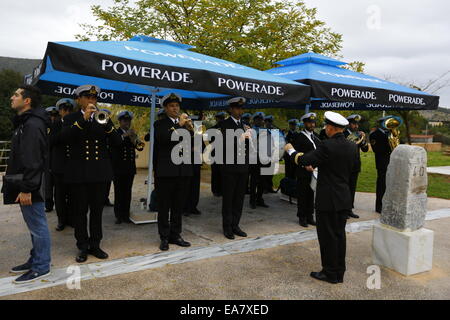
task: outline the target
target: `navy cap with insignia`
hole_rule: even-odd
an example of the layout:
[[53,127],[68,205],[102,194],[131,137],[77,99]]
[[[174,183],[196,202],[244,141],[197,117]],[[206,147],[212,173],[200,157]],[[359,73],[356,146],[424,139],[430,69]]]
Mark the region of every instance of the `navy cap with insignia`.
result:
[[229,105],[231,107],[243,107],[245,105],[246,101],[247,100],[243,97],[234,97],[236,98],[232,98],[227,101],[227,105]]
[[162,106],[166,106],[168,103],[172,102],[176,102],[181,103],[182,99],[178,94],[172,92],[166,95],[162,98],[161,97],[160,103]]
[[301,121],[306,122],[315,122],[317,117],[316,113],[311,112],[309,113],[308,113],[304,115],[300,118]]
[[51,107],[48,107],[44,110],[48,113],[58,113],[58,109],[54,106],[49,106]]
[[94,95],[98,97],[101,91],[99,87],[95,85],[86,84],[88,85],[83,85],[76,88],[74,92],[76,97],[79,97],[83,95]]
[[252,119],[260,118],[263,119],[265,118],[265,116],[264,112],[257,112],[253,114]]
[[348,116],[346,119],[351,123],[358,123],[360,122],[362,118],[361,116],[357,114],[355,114]]
[[117,118],[119,120],[123,119],[127,119],[127,118],[131,120],[132,118],[133,120],[133,113],[127,110],[122,110],[124,111],[119,112]]
[[288,124],[296,124],[296,126],[299,122],[299,120],[297,119],[290,119],[289,121],[288,119]]
[[71,109],[75,108],[76,104],[74,100],[69,98],[63,98],[59,100],[58,100],[56,104],[56,107],[59,111],[61,107],[65,105],[71,105],[72,107]]
[[249,113],[245,113],[240,117],[243,119],[250,119],[252,115]]
[[273,121],[274,119],[273,115],[268,115],[264,117],[264,120],[267,121]]

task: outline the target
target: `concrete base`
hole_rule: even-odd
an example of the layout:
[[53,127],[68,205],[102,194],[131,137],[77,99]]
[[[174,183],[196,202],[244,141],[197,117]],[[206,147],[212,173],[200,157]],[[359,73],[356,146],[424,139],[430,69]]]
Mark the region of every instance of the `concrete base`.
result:
[[434,231],[423,228],[410,232],[403,232],[395,230],[388,226],[380,224],[381,225],[374,225],[372,246],[373,254],[373,263],[382,266],[392,269],[404,275],[412,275],[423,272],[430,271],[432,268],[433,246]]

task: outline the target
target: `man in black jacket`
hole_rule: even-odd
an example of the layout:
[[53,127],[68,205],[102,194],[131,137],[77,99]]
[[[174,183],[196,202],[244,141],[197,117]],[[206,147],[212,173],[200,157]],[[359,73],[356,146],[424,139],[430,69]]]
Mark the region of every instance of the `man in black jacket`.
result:
[[249,168],[249,146],[248,141],[251,137],[249,132],[243,133],[251,128],[244,127],[240,117],[243,113],[243,107],[246,101],[245,98],[239,97],[228,100],[230,117],[220,123],[220,127],[223,137],[223,144],[224,148],[223,157],[223,165],[221,165],[222,179],[222,192],[223,190],[222,205],[223,231],[225,237],[229,239],[234,239],[234,235],[246,237],[246,233],[240,229],[239,224],[242,212],[246,189],[248,184]]
[[381,124],[387,117],[382,118],[378,119],[379,127],[369,135],[369,139],[372,149],[375,154],[375,160],[377,173],[376,190],[376,212],[381,213],[382,211],[382,201],[386,188],[386,176],[387,170],[390,160],[390,156],[392,151],[388,139],[389,131],[382,128]]
[[317,184],[315,205],[317,221],[317,231],[320,249],[323,270],[319,272],[312,272],[311,276],[316,279],[333,283],[343,282],[344,274],[346,269],[345,264],[346,243],[345,228],[348,213],[351,209],[352,203],[350,188],[350,178],[357,165],[357,150],[356,145],[345,138],[343,131],[348,122],[344,117],[337,113],[325,111],[326,133],[329,138],[319,145],[316,150],[305,154],[296,151],[290,143],[284,147],[296,165],[304,167],[311,172],[314,167],[318,167],[319,171]]
[[55,206],[58,219],[57,231],[63,231],[66,225],[74,226],[73,215],[71,214],[72,210],[70,203],[70,199],[68,187],[64,182],[63,175],[64,177],[65,164],[68,158],[70,151],[70,146],[62,141],[61,137],[61,133],[63,125],[64,117],[73,112],[76,105],[75,100],[64,98],[59,100],[56,104],[60,117],[59,121],[54,122],[50,130],[50,169],[55,185]]
[[[170,93],[161,99],[161,103],[164,108],[167,118],[154,122],[154,137],[155,141],[154,150],[154,155],[155,189],[157,192],[158,216],[158,230],[161,240],[160,249],[164,251],[169,250],[169,243],[178,245],[184,247],[190,246],[190,243],[186,241],[181,237],[182,227],[182,218],[183,208],[185,204],[191,177],[193,176],[193,166],[191,162],[191,154],[188,155],[188,163],[184,163],[176,164],[172,158],[172,151],[180,142],[171,140],[172,135],[177,136],[189,133],[189,140],[191,139],[192,129],[186,114],[180,115],[180,109],[181,97],[174,93]],[[183,157],[183,152],[191,152],[183,149],[178,153]]]
[[131,123],[133,118],[133,113],[126,110],[120,112],[118,115],[119,127],[117,130],[120,135],[122,140],[120,145],[112,147],[112,156],[114,176],[114,192],[115,196],[114,201],[114,211],[117,225],[123,222],[131,223],[130,216],[130,207],[132,196],[132,189],[134,177],[136,173],[136,150],[141,151],[143,150],[143,146],[139,142],[137,135],[131,127]]
[[[302,167],[296,167],[297,183],[297,216],[299,219],[299,224],[304,227],[308,227],[308,224],[314,225],[316,224],[313,217],[314,209],[314,192],[311,186],[311,180],[314,179],[313,174]],[[314,131],[316,124],[316,113],[308,113],[304,115],[300,119],[304,124],[304,129],[294,136],[292,144],[298,152],[306,153],[315,150],[321,143],[320,139],[317,136]]]
[[[84,85],[75,89],[76,101],[81,110],[65,117],[61,134],[62,141],[69,145],[68,159],[64,171],[64,182],[69,185],[75,220],[75,236],[79,251],[75,260],[80,263],[86,261],[88,253],[100,259],[107,259],[109,255],[100,248],[100,243],[102,239],[102,215],[108,183],[112,180],[113,174],[111,161],[107,143],[113,146],[119,144],[121,140],[110,119],[104,125],[95,120],[95,115],[98,110],[96,106],[98,95],[101,89],[92,85]],[[89,233],[87,216],[89,210]]]
[[[357,184],[358,176],[361,170],[360,150],[363,152],[367,152],[369,148],[367,141],[365,137],[365,133],[361,131],[358,131],[359,127],[359,123],[361,120],[361,116],[356,114],[347,117],[349,124],[347,128],[344,132],[345,137],[356,143],[358,150],[358,158],[357,165],[354,172],[352,173],[350,182],[350,186],[352,197],[352,208],[354,208],[354,202]],[[350,210],[349,217],[352,218],[358,218],[360,217]]]
[[[218,197],[222,196],[222,185],[221,176],[220,165],[215,163],[211,164],[211,190],[214,196]],[[215,129],[219,129],[220,127],[220,123],[225,120],[225,116],[226,116],[225,112],[218,112],[215,116],[216,124],[210,128]],[[211,156],[212,156],[216,155],[214,151],[212,151]],[[212,139],[211,143],[214,141]]]
[[[14,120],[14,131],[11,143],[11,149],[7,169],[2,190],[4,194],[5,203],[19,203],[26,224],[30,232],[33,246],[29,260],[24,264],[12,268],[11,272],[22,275],[13,282],[18,283],[27,283],[43,277],[50,273],[51,253],[51,240],[44,208],[44,196],[43,192],[45,184],[43,180],[44,171],[48,163],[48,129],[50,122],[48,117],[40,106],[41,95],[39,89],[26,85],[17,89],[11,99],[11,107],[19,113]],[[16,177],[14,182],[5,179]]]
[[[291,119],[288,121],[289,129],[286,135],[285,140],[286,143],[293,143],[296,136],[299,132],[297,131],[298,123],[298,119]],[[286,154],[284,154],[283,157],[285,161],[285,176],[289,178],[294,179],[296,178],[295,166],[293,166],[291,161],[289,160],[289,156]]]
[[[56,201],[55,196],[55,183],[53,175],[51,173],[52,160],[51,153],[50,149],[49,156],[50,154],[49,162],[49,166],[46,170],[45,175],[45,198],[46,196],[45,203],[45,212],[50,212],[52,211]],[[50,120],[50,128],[52,128],[55,123],[59,122],[61,118],[60,118],[58,110],[56,106],[49,106],[45,110]],[[51,144],[50,147],[51,149]]]

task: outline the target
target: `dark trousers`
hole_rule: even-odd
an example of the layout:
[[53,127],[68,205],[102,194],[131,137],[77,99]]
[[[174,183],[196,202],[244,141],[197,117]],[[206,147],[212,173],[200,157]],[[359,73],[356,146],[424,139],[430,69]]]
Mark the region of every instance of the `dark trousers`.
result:
[[386,188],[386,178],[387,168],[382,168],[381,170],[377,170],[376,194],[376,211],[380,213],[381,213],[382,209],[382,201]]
[[55,185],[55,207],[59,223],[65,225],[69,225],[74,226],[74,219],[72,211],[72,207],[70,197],[69,186],[63,182],[63,174],[55,173],[53,177]]
[[290,158],[289,155],[286,154],[282,157],[284,157],[285,165],[285,176],[289,178],[295,179],[297,177],[295,176],[296,170],[296,166],[292,163]]
[[[75,237],[77,241],[77,247],[81,250],[86,250],[89,248],[98,248],[102,239],[102,214],[105,201],[105,195],[108,183],[104,182],[105,183],[93,183],[71,184],[70,187],[70,192],[72,204],[74,212],[75,224]],[[89,233],[88,230],[88,223],[87,216],[89,210]]]
[[216,164],[212,164],[211,167],[211,190],[213,194],[221,195],[222,193],[222,180],[220,166]]
[[126,174],[124,175],[114,175],[114,195],[115,193],[114,202],[114,213],[116,218],[125,220],[130,218],[130,208],[132,196],[132,188],[133,184],[134,176],[133,174]]
[[54,189],[55,185],[54,183],[53,174],[51,174],[49,170],[46,170],[44,174],[45,178],[45,208],[48,210],[52,210],[54,206]]
[[176,238],[180,236],[182,229],[182,218],[183,208],[186,201],[187,194],[191,178],[189,177],[155,177],[155,188],[157,191],[158,219],[158,230],[161,240],[165,239]]
[[261,175],[261,167],[258,165],[250,165],[250,203],[256,204],[256,201],[263,201],[263,198],[262,198],[264,190],[265,184],[264,176]]
[[356,190],[359,173],[360,172],[353,172],[350,176],[349,185],[351,193],[352,199],[352,208],[354,208],[354,202]]
[[245,196],[246,189],[248,184],[248,172],[240,173],[236,173],[222,172],[223,192],[222,205],[223,231],[231,233],[234,228],[239,226],[240,219],[242,214],[243,204]]
[[297,201],[297,216],[301,219],[312,219],[314,211],[314,192],[310,186],[311,180],[311,176],[299,176],[297,179],[297,194],[298,192]]
[[336,279],[343,278],[346,268],[345,262],[346,250],[346,240],[345,227],[349,210],[344,210],[342,211],[319,211],[316,213],[317,225],[317,231],[320,248],[322,267],[322,272],[332,279]]
[[200,192],[201,169],[201,165],[194,165],[193,168],[193,176],[190,180],[190,185],[188,189],[188,194],[184,208],[184,212],[191,213],[195,211],[199,202]]
[[265,190],[268,192],[272,192],[273,190],[273,175],[263,175],[264,183]]

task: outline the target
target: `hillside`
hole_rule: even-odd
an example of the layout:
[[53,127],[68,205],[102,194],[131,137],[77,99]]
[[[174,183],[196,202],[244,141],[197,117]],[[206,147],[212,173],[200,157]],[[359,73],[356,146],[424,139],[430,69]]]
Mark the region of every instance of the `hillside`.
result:
[[36,59],[28,59],[16,58],[4,57],[0,57],[0,70],[6,69],[10,69],[20,73],[24,75],[32,73],[33,69],[40,63],[40,60]]
[[441,107],[436,110],[429,110],[419,111],[420,113],[425,119],[430,120],[449,121],[450,121],[450,109],[448,108],[441,108]]

